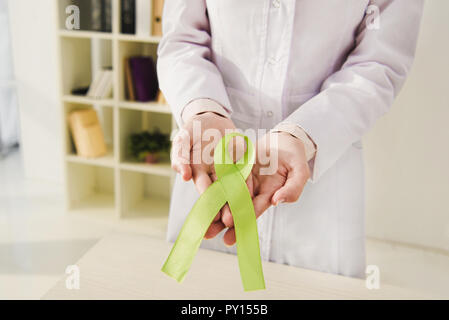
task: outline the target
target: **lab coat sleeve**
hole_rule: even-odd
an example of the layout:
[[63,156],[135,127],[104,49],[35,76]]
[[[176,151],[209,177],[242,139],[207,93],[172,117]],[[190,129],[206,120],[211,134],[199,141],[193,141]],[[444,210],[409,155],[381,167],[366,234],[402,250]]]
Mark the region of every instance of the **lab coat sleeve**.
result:
[[228,113],[232,111],[228,96],[220,72],[211,60],[211,36],[206,4],[205,0],[166,0],[163,15],[163,35],[158,50],[158,58],[157,67],[160,87],[171,107],[178,125],[182,125],[182,111],[192,101],[203,98],[213,100],[225,108]]
[[[374,0],[369,4],[378,7],[379,17],[379,26],[378,30],[368,28],[367,24],[373,16],[367,15],[357,31],[355,46],[340,70],[330,76],[323,82],[320,93],[304,104],[289,116],[286,121],[296,124],[305,130],[317,146],[317,151],[312,166],[312,181],[315,181],[341,157],[353,143],[360,141],[363,135],[374,123],[377,119],[387,112],[403,84],[413,61],[422,13],[423,0]],[[372,9],[375,15],[376,8]]]

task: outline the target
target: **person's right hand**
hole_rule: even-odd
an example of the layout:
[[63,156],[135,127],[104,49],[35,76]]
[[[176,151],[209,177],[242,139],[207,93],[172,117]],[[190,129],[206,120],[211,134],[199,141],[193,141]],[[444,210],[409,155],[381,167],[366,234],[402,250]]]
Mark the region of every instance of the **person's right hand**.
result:
[[[181,175],[184,181],[188,181],[192,178],[198,192],[202,194],[216,179],[213,161],[213,153],[215,148],[222,136],[235,130],[235,126],[232,121],[228,118],[212,112],[206,112],[191,117],[176,136],[173,141],[171,157],[172,164],[172,168]],[[222,213],[229,217],[231,213],[227,203],[217,215],[205,235],[206,240],[212,238],[225,228],[221,219]]]
[[[252,194],[255,213],[257,219],[272,205],[276,206],[280,203],[294,203],[298,200],[310,176],[310,171],[306,156],[305,147],[302,141],[298,138],[286,132],[279,132],[275,133],[269,133],[257,142],[257,158],[252,171],[253,187]],[[231,214],[224,212],[222,218],[223,223],[229,228],[224,235],[223,240],[226,245],[230,246],[236,243],[236,237],[233,219]],[[269,155],[270,162],[261,161],[260,155]],[[264,170],[270,167],[273,160],[276,160],[274,170]],[[272,143],[273,139],[277,139],[277,143]]]

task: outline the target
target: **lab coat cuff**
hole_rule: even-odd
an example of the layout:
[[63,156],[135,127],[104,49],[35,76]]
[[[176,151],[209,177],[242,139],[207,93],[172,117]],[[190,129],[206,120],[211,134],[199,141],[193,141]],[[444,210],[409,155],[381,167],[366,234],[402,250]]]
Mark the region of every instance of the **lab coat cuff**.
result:
[[305,149],[305,153],[307,161],[312,160],[316,152],[316,148],[314,143],[308,135],[304,130],[304,129],[299,126],[295,124],[286,122],[282,122],[270,131],[273,132],[284,132],[288,133],[297,138],[303,143]]
[[187,104],[182,111],[181,114],[182,121],[185,123],[191,119],[195,115],[205,112],[213,112],[228,118],[230,118],[230,113],[227,109],[217,102],[211,99],[207,98],[203,98],[199,99],[196,99]]

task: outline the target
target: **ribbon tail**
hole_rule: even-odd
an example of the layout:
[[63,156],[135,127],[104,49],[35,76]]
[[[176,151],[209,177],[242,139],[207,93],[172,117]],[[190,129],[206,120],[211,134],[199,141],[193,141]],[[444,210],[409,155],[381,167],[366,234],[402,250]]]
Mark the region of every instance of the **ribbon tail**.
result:
[[167,259],[162,268],[162,271],[179,282],[183,281],[190,267],[202,241],[204,236],[216,215],[226,202],[226,197],[220,182],[216,181],[203,193],[193,207],[186,219],[174,245]]
[[[257,225],[255,217],[254,208],[244,208],[234,209],[234,216],[237,244],[237,249],[238,259],[242,282],[245,291],[261,290],[265,289],[265,284],[261,260]],[[247,214],[252,212],[254,219],[248,219],[249,214]]]
[[225,176],[221,180],[224,187],[230,208],[233,216],[236,234],[237,252],[240,271],[242,283],[245,291],[261,290],[265,289],[265,284],[260,254],[259,240],[257,227],[256,216],[252,200],[245,181],[238,170],[233,173]]

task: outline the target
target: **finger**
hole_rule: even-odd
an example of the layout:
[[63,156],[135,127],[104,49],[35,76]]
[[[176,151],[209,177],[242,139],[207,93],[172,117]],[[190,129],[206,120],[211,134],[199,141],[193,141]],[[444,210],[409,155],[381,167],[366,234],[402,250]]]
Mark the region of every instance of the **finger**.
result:
[[[234,226],[234,223],[232,213],[228,204],[226,204],[222,209],[222,221],[226,227],[230,228]],[[252,199],[253,197],[253,183],[252,174],[250,174],[247,180],[247,186]]]
[[177,163],[172,163],[172,168],[178,173],[179,173],[184,181],[189,181],[192,177],[192,171],[190,165]]
[[223,206],[222,211],[222,221],[225,226],[229,228],[230,226],[231,228],[234,224],[232,214],[229,206],[227,203]]
[[197,190],[200,194],[204,193],[208,187],[212,184],[212,181],[209,175],[204,168],[198,168],[198,167],[193,170],[193,180]]
[[272,204],[271,203],[271,195],[269,194],[264,193],[258,195],[253,199],[253,203],[256,216],[256,218],[260,217]]
[[[261,194],[263,195],[259,195],[253,199],[254,209],[254,210],[256,214],[256,218],[258,218],[271,206],[270,197],[270,196],[266,194]],[[230,228],[234,227],[234,219],[232,219],[232,215],[230,210],[229,213],[230,218],[226,216],[223,215],[221,219],[226,227]]]
[[213,238],[219,234],[225,228],[224,224],[220,221],[216,221],[218,222],[213,222],[208,229],[204,237],[205,239],[209,239]]
[[172,154],[171,152],[172,168],[181,175],[186,182],[192,178],[192,171],[190,165],[190,151],[191,147],[190,140],[188,133],[184,130],[178,133],[175,137],[173,141]]
[[225,233],[223,237],[223,240],[226,246],[231,246],[235,244],[236,242],[235,228],[229,228]]
[[272,198],[272,204],[277,205],[283,202],[295,202],[298,200],[309,177],[308,170],[293,169],[288,173],[286,182],[283,187],[276,191]]
[[247,184],[248,190],[252,199],[254,196],[254,182],[252,173],[250,173],[246,182]]
[[[209,176],[212,182],[215,182],[217,179],[216,174],[214,168],[212,168],[212,172],[208,174],[210,175]],[[220,209],[220,210],[215,217],[213,221],[214,222],[216,222],[221,219],[222,215],[222,209]]]
[[[253,202],[255,210],[256,218],[260,217],[271,205],[270,199],[270,195],[268,194],[260,194],[253,199]],[[230,246],[234,245],[236,241],[235,228],[233,227],[227,230],[224,235],[223,238],[225,245]]]

